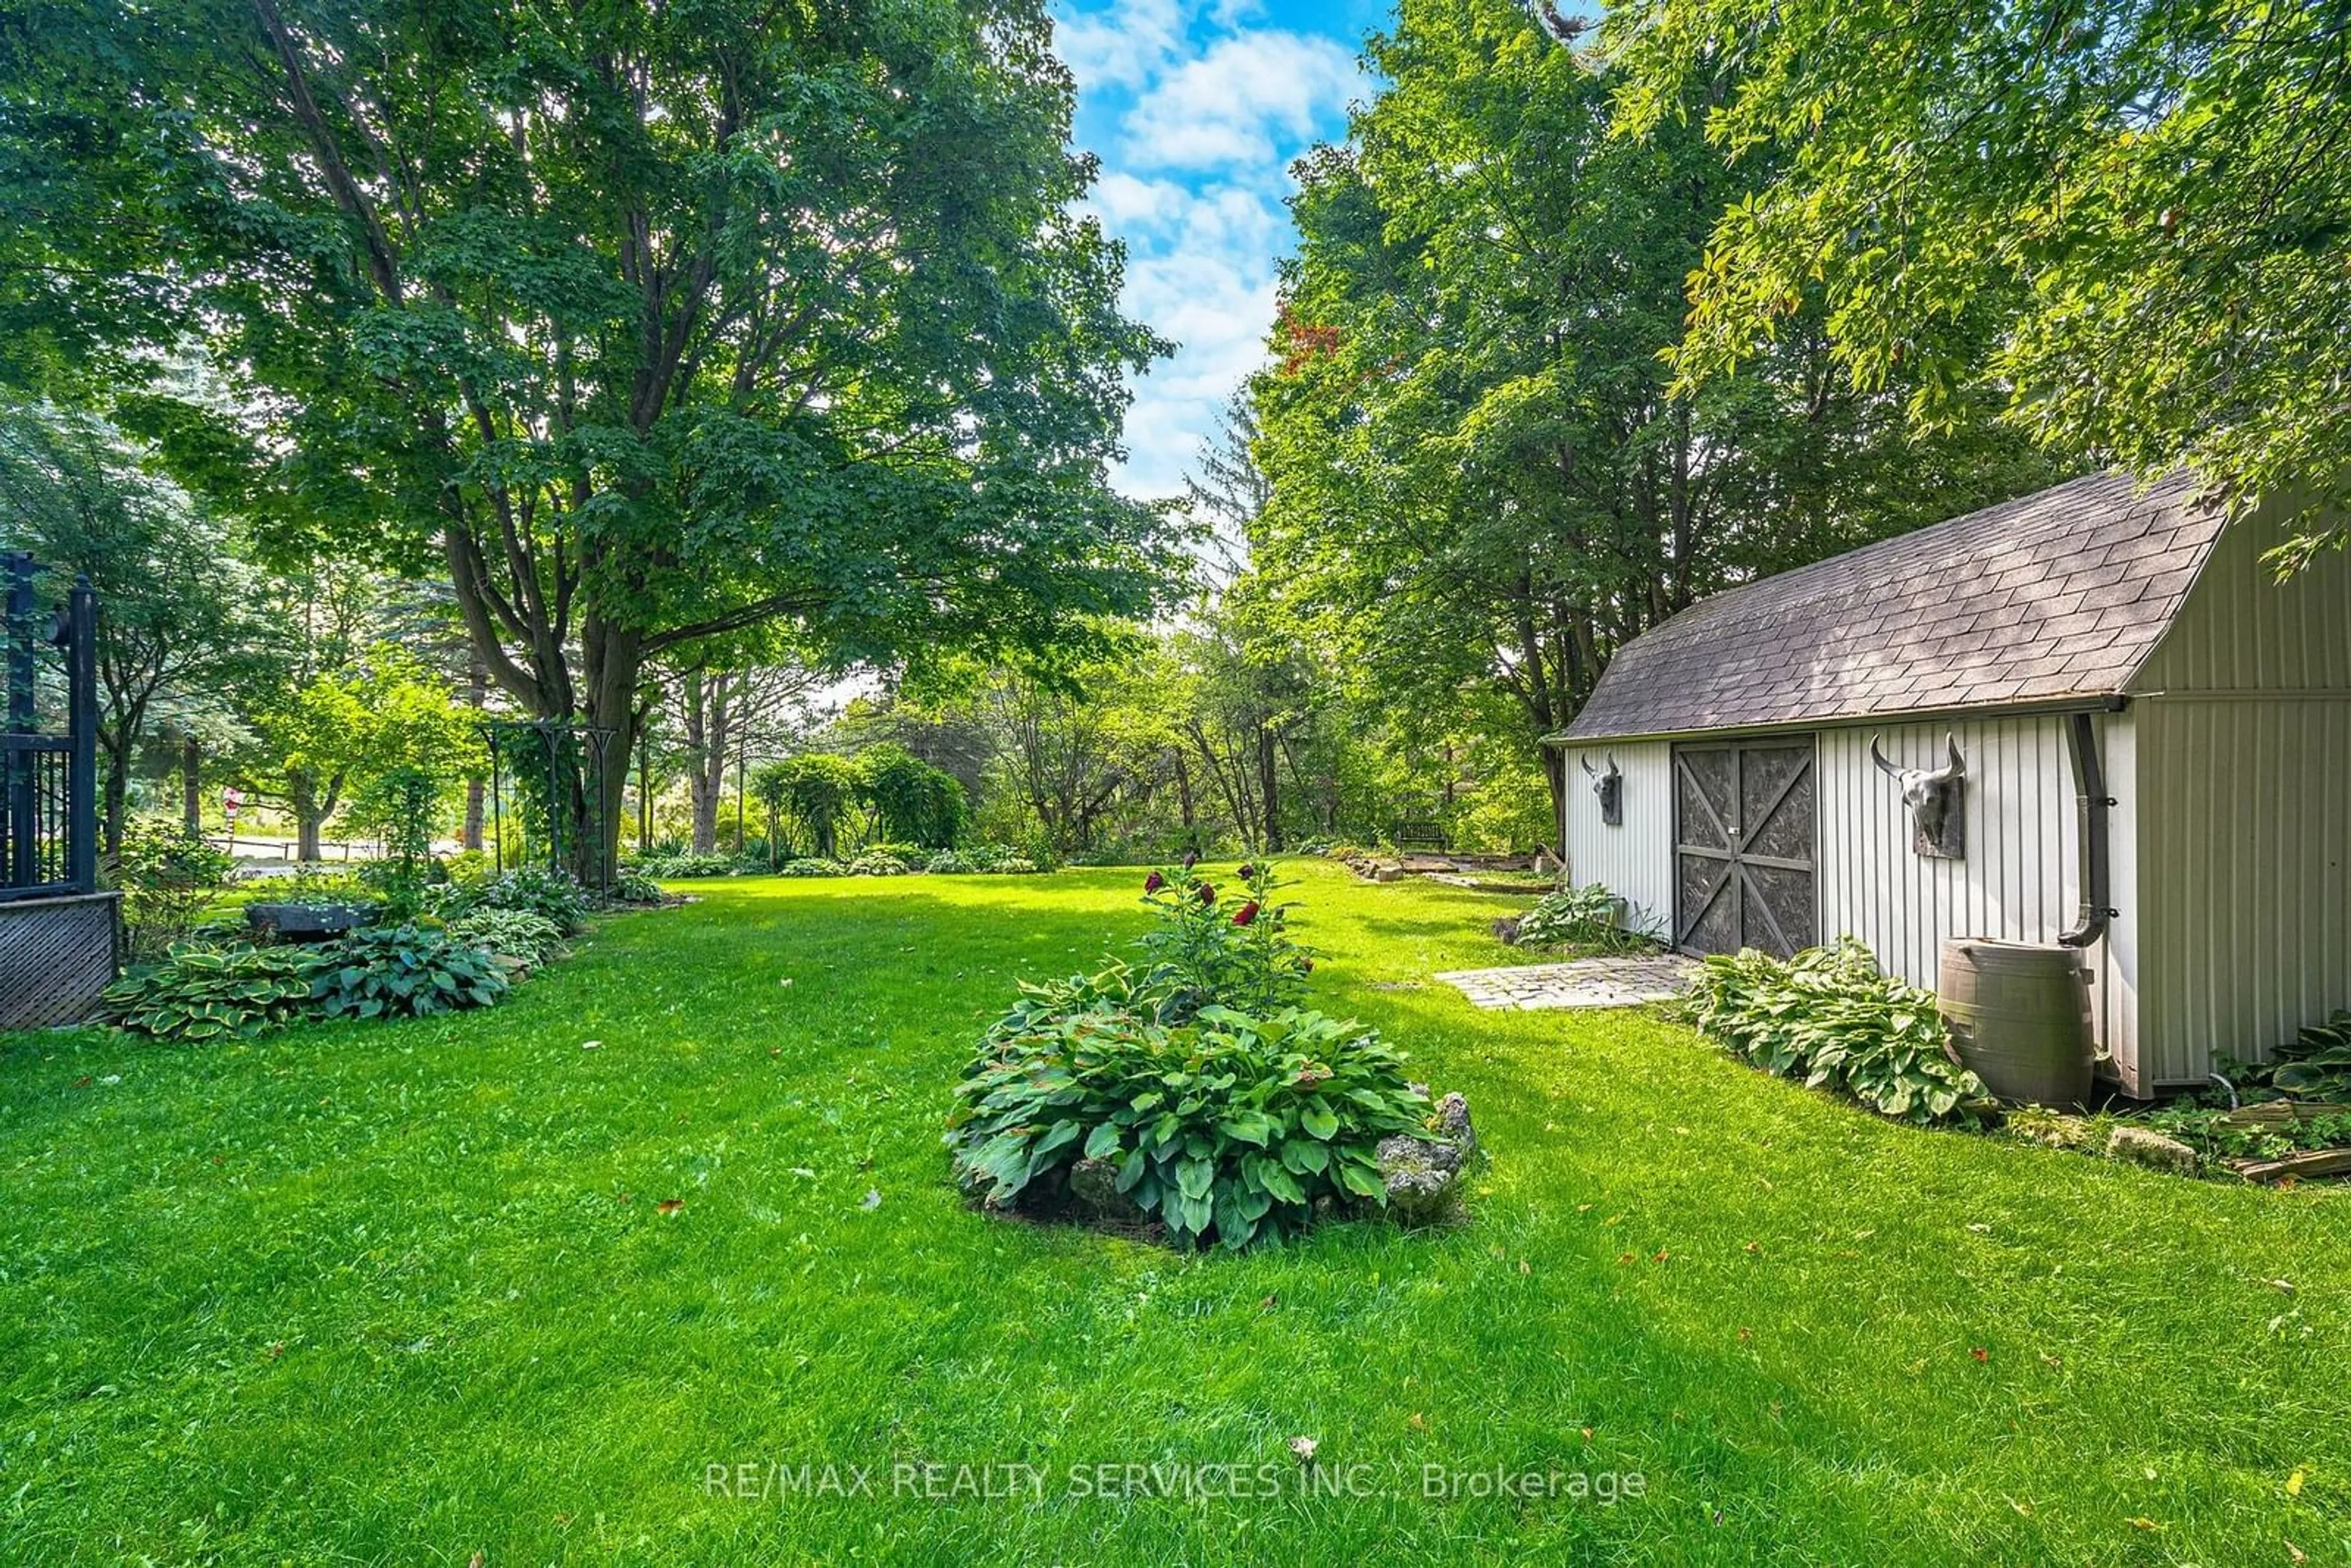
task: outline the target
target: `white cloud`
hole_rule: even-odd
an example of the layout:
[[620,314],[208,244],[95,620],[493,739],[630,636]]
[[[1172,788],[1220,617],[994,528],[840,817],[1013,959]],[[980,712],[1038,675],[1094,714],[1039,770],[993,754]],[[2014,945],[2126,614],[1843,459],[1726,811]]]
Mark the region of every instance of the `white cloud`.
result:
[[1129,455],[1114,478],[1128,494],[1148,497],[1178,495],[1228,397],[1265,361],[1280,259],[1293,244],[1286,208],[1289,162],[1316,138],[1339,133],[1343,109],[1362,86],[1352,51],[1334,39],[1247,25],[1263,8],[1258,0],[1115,0],[1108,10],[1062,16],[1057,44],[1105,139],[1102,175],[1084,204],[1130,250],[1123,308],[1179,346],[1139,381],[1125,428]]
[[1055,24],[1055,51],[1075,76],[1081,91],[1140,88],[1175,60],[1183,47],[1195,7],[1176,0],[1115,0],[1105,10],[1061,15]]
[[1250,30],[1218,38],[1202,53],[1158,75],[1124,118],[1124,162],[1139,167],[1208,169],[1229,166],[1280,167],[1301,144],[1312,139],[1346,103],[1362,81],[1353,54],[1332,38],[1270,30]]

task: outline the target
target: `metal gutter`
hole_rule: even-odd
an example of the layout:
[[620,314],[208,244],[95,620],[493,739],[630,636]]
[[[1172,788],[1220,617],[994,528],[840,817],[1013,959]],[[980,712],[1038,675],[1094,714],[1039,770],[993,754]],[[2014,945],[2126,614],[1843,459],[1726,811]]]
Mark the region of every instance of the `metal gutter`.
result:
[[2109,810],[2117,802],[2107,791],[2092,713],[2083,711],[2071,714],[2068,727],[2068,747],[2077,794],[2081,901],[2074,925],[2057,937],[2058,944],[2070,948],[2085,948],[2097,942],[2119,911],[2111,906]]

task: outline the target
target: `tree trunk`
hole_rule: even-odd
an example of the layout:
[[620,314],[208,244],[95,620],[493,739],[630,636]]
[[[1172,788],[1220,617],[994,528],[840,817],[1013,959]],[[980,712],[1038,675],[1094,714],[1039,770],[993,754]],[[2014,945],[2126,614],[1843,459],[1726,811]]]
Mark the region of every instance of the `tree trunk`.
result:
[[101,803],[102,852],[110,861],[119,856],[127,810],[128,758],[127,747],[104,747],[106,765]]
[[[484,847],[485,812],[485,780],[476,775],[466,781],[465,803],[461,833],[461,845],[464,850],[479,852]],[[469,642],[469,658],[466,704],[478,714],[485,708],[487,693],[487,667],[479,651],[472,648]]]
[[688,775],[692,811],[692,850],[699,855],[717,852],[717,813],[724,791],[729,735],[728,678],[725,671],[709,674],[698,670],[686,673],[684,683],[684,718],[689,763]]
[[199,741],[192,735],[183,738],[181,766],[184,832],[191,838],[198,837],[202,829],[201,769],[201,752]]
[[1279,804],[1278,757],[1277,737],[1272,726],[1260,722],[1257,728],[1257,766],[1262,800],[1264,851],[1269,853],[1280,853],[1285,847]]

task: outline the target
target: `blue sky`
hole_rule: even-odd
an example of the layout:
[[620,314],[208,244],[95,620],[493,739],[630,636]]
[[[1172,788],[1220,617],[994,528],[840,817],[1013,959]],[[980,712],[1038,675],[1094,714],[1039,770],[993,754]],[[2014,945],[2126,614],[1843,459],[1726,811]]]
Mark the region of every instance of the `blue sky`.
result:
[[1126,433],[1130,456],[1117,480],[1131,495],[1153,497],[1180,493],[1184,474],[1229,392],[1261,362],[1272,315],[1277,263],[1292,244],[1284,199],[1292,188],[1287,166],[1311,143],[1342,134],[1347,105],[1367,90],[1355,61],[1364,33],[1385,24],[1386,0],[1326,0],[1290,5],[1239,0],[1066,0],[1056,5],[1058,52],[1073,71],[1079,93],[1076,141],[1101,157],[1102,174],[1089,204],[1129,250],[1126,309],[1181,346],[1140,382]]

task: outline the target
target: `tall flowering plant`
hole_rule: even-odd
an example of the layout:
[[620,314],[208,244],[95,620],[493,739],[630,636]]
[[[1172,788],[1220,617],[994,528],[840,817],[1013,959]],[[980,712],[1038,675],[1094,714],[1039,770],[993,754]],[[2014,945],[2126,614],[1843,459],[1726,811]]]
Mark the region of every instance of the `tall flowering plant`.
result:
[[1155,969],[1175,990],[1173,1014],[1181,1019],[1212,1003],[1262,1016],[1301,1001],[1313,964],[1313,950],[1291,939],[1287,917],[1297,904],[1279,898],[1279,890],[1292,884],[1262,860],[1245,863],[1221,883],[1186,857],[1186,864],[1153,870],[1144,879],[1143,899],[1160,916],[1161,925],[1141,939]]

